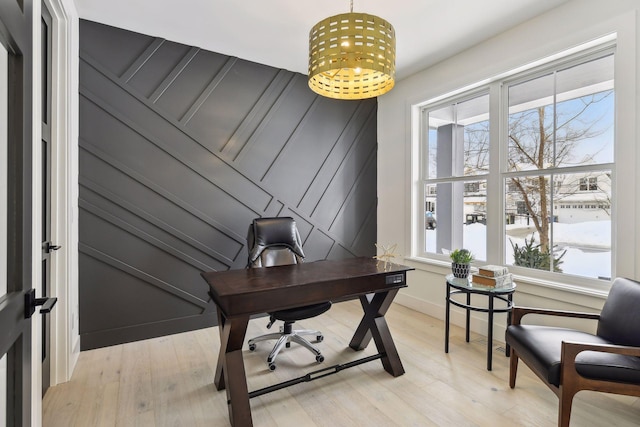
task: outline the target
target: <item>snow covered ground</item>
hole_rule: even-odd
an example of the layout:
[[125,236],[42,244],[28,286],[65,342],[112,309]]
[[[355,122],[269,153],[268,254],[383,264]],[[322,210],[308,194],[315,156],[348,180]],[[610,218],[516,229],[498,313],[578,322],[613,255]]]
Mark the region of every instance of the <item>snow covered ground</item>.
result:
[[[560,249],[567,251],[562,260],[561,267],[564,273],[587,277],[611,277],[611,221],[593,221],[574,224],[553,223],[554,244]],[[486,260],[486,226],[479,223],[464,225],[464,247],[470,250],[479,261]],[[511,242],[520,246],[524,245],[525,236],[529,241],[535,228],[516,224],[507,226],[507,238],[505,244],[507,265],[513,265],[513,254]],[[427,251],[443,253],[435,248],[436,230],[426,230]],[[536,232],[536,242],[540,241]]]

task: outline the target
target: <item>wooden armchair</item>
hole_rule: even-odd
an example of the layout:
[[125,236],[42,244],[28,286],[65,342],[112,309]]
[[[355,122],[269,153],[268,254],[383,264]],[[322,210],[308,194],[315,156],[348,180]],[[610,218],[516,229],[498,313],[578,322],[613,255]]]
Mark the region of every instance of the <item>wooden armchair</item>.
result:
[[[506,344],[510,346],[510,372],[509,383],[511,388],[515,387],[518,359],[522,359],[525,363],[559,398],[558,427],[569,427],[573,397],[578,391],[588,390],[636,396],[640,396],[640,282],[622,278],[615,278],[608,297],[600,314],[517,307],[512,311],[512,323],[506,330]],[[567,328],[522,324],[521,320],[526,314],[538,314],[599,320],[596,335]]]

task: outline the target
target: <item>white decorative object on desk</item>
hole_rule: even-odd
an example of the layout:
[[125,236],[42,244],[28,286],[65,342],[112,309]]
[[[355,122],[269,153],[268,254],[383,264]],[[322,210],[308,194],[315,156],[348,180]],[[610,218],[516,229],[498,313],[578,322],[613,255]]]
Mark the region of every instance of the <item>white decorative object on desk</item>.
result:
[[393,258],[400,255],[395,253],[396,248],[398,244],[394,244],[390,246],[386,246],[375,243],[376,248],[383,253],[379,255],[374,256],[375,259],[384,261],[384,268],[387,268],[387,264],[390,263]]

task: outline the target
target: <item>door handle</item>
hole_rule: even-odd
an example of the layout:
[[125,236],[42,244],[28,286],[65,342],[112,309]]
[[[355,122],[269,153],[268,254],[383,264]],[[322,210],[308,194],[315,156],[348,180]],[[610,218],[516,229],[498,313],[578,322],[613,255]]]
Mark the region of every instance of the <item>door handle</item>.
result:
[[48,297],[40,298],[35,298],[35,289],[30,289],[25,295],[25,318],[31,318],[34,313],[37,306],[42,306],[39,312],[45,314],[50,312],[57,302],[57,297],[46,298]]
[[60,245],[54,245],[50,242],[46,242],[45,248],[45,252],[48,253],[49,253],[53,251],[59,250],[61,247]]

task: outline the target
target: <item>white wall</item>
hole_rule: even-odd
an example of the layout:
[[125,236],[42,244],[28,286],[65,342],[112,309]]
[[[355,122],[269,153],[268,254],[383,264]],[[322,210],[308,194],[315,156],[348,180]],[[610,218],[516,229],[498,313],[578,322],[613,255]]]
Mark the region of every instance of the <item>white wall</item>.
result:
[[[444,318],[445,287],[444,276],[450,271],[448,262],[428,262],[411,257],[411,195],[417,184],[411,152],[413,133],[411,115],[417,104],[516,69],[607,35],[617,34],[616,81],[617,140],[616,165],[637,175],[621,181],[615,193],[621,195],[618,215],[622,218],[625,229],[614,230],[614,239],[625,251],[619,252],[614,262],[616,275],[640,279],[635,260],[640,240],[639,227],[635,226],[640,210],[638,178],[635,165],[640,163],[640,135],[636,109],[640,102],[638,78],[640,51],[638,16],[640,4],[637,0],[618,0],[611,2],[596,0],[573,0],[553,10],[397,83],[392,91],[379,98],[378,117],[378,197],[378,242],[382,244],[397,243],[403,255],[398,261],[416,268],[409,276],[409,287],[398,294],[397,302],[439,318]],[[574,286],[570,291],[556,283],[544,283],[518,278],[518,289],[514,297],[516,304],[595,311],[601,309],[606,293]],[[486,334],[486,316],[479,314],[472,323],[473,330]],[[495,338],[503,340],[504,322],[503,317],[496,320]],[[462,313],[458,311],[452,315],[453,322],[462,325]]]

